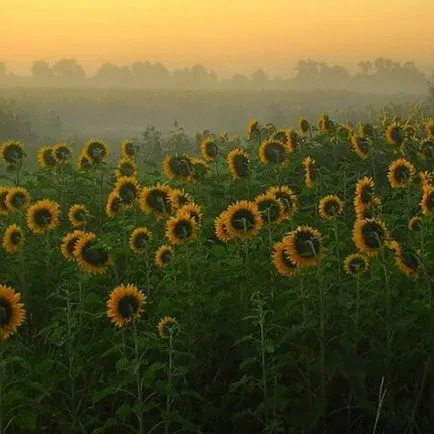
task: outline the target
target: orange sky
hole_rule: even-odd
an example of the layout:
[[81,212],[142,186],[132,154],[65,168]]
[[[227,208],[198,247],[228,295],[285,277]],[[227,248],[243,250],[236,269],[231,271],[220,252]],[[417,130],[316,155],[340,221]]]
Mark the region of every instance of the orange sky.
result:
[[44,59],[50,62],[66,57],[75,57],[90,73],[105,60],[127,65],[135,60],[163,61],[170,69],[201,63],[223,76],[236,72],[249,73],[260,67],[272,74],[288,75],[293,68],[296,60],[309,58],[339,64],[354,69],[358,60],[384,56],[398,61],[413,60],[419,68],[428,72],[434,69],[434,0],[393,0],[391,2],[372,0],[127,0],[0,0],[0,27],[1,31],[0,60],[5,62],[9,70],[19,73],[28,72],[34,60]]

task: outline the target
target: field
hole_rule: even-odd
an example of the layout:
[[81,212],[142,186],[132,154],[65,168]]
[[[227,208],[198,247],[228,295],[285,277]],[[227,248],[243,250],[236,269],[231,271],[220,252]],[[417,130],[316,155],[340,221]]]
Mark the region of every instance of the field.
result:
[[411,119],[384,117],[346,124],[323,115],[319,120],[301,118],[292,129],[278,129],[272,124],[252,119],[241,135],[201,131],[192,142],[179,127],[164,141],[157,129],[148,129],[143,143],[128,141],[110,146],[101,140],[90,139],[78,151],[65,142],[33,149],[17,141],[7,141],[1,146],[0,229],[0,433],[322,433],[427,433],[432,431],[434,390],[434,254],[434,120],[418,114]]

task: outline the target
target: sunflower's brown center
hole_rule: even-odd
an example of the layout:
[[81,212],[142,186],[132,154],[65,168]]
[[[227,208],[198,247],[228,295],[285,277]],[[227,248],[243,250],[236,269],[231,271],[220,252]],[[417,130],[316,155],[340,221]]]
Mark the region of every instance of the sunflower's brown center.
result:
[[257,224],[256,219],[253,213],[248,209],[240,209],[235,211],[232,216],[230,221],[233,228],[238,231],[247,232],[254,228]]
[[276,142],[277,141],[273,141],[266,144],[264,149],[264,153],[266,161],[279,164],[283,162],[285,160],[286,152],[285,148],[282,143]]
[[419,266],[419,262],[418,258],[413,252],[409,251],[405,251],[405,252],[401,254],[401,259],[405,266],[412,270],[412,271],[416,271],[417,270]]
[[2,328],[10,324],[13,315],[12,314],[12,307],[9,301],[5,300],[4,298],[0,298],[0,328]]
[[169,202],[167,193],[158,189],[154,189],[149,192],[146,201],[149,207],[155,211],[162,213],[171,213],[171,207]]
[[129,163],[122,163],[119,169],[120,172],[122,176],[131,176],[133,175],[135,171],[133,165]]
[[361,190],[359,197],[361,198],[363,204],[367,204],[370,203],[374,195],[374,191],[372,186],[368,185],[364,185],[362,189]]
[[374,134],[374,130],[372,126],[373,125],[367,124],[363,124],[361,130],[362,134],[365,136],[372,137]]
[[165,249],[161,254],[160,257],[161,262],[164,264],[168,263],[170,261],[172,254],[170,250],[169,249]]
[[428,158],[434,158],[434,141],[429,140],[424,142],[422,147],[422,151],[425,157]]
[[288,142],[288,138],[286,133],[283,131],[277,131],[277,132],[273,134],[273,140],[280,142],[284,144],[285,144]]
[[56,148],[55,151],[55,155],[57,159],[63,162],[67,162],[71,155],[71,152],[69,148],[65,146],[64,146]]
[[134,183],[128,182],[126,182],[121,185],[119,189],[119,195],[124,203],[130,204],[134,202],[137,196],[137,187]]
[[120,211],[122,204],[120,197],[116,196],[111,200],[109,204],[109,208],[112,213],[116,213],[119,211]]
[[21,192],[16,192],[18,193],[14,193],[11,199],[12,206],[16,208],[19,208],[25,203],[26,199],[26,195]]
[[238,177],[243,178],[247,177],[249,173],[249,162],[247,158],[243,155],[235,155],[233,158],[233,166],[236,173]]
[[258,204],[258,208],[261,213],[262,213],[265,220],[271,223],[275,221],[279,218],[281,213],[281,209],[277,200],[269,199],[263,199],[265,200],[261,200]]
[[362,236],[365,244],[370,248],[378,249],[382,246],[386,237],[385,231],[381,225],[376,222],[367,222],[362,228]]
[[34,214],[34,220],[38,226],[43,227],[44,227],[48,226],[51,222],[53,218],[52,213],[47,209],[45,208],[37,210]]
[[418,218],[416,218],[411,221],[411,230],[416,232],[421,230],[421,220]]
[[206,145],[206,153],[209,157],[213,158],[217,156],[218,154],[218,149],[217,145],[213,142],[207,142]]
[[320,241],[316,236],[309,231],[303,231],[296,234],[295,240],[295,244],[298,255],[304,258],[312,258],[319,255],[321,246]]
[[328,199],[324,205],[324,211],[327,216],[335,216],[339,214],[341,210],[341,208],[339,202],[334,199]]
[[408,167],[403,165],[402,165],[395,168],[393,174],[396,181],[400,184],[404,184],[409,180],[410,176],[410,171]]
[[390,130],[390,137],[393,142],[397,144],[398,144],[402,143],[403,139],[403,129],[397,126]]
[[90,264],[94,266],[106,266],[109,260],[109,256],[106,250],[101,247],[95,247],[92,242],[90,242],[82,248],[82,256],[85,261]]
[[125,295],[118,301],[117,310],[119,314],[120,315],[124,318],[129,318],[137,313],[138,308],[139,304],[136,298],[132,295]]
[[88,154],[94,162],[99,163],[103,160],[106,155],[107,151],[104,145],[100,143],[96,142],[93,142],[89,145],[88,150]]
[[301,120],[300,123],[300,128],[303,133],[304,133],[308,132],[309,128],[309,122],[306,120]]
[[14,164],[18,163],[22,160],[23,156],[23,151],[20,146],[19,146],[15,144],[8,144],[10,145],[6,145],[3,151],[3,155],[6,162],[10,164]]
[[427,209],[431,211],[432,210],[434,209],[434,192],[432,192],[428,194],[425,202],[426,206]]
[[47,149],[43,151],[42,158],[47,167],[53,167],[56,165],[56,161],[53,155],[53,153],[52,149]]
[[19,245],[22,239],[22,236],[20,232],[18,231],[13,231],[10,235],[10,242],[15,246]]
[[124,153],[129,156],[131,156],[131,157],[135,155],[135,151],[134,144],[129,142],[124,145]]
[[177,199],[178,205],[181,206],[188,204],[190,201],[187,195],[182,194],[177,197]]
[[364,154],[366,154],[369,150],[369,144],[368,140],[362,137],[361,137],[356,140],[356,144],[359,150]]
[[90,169],[88,168],[92,167],[92,161],[86,156],[82,156],[81,161],[80,159],[80,164],[81,168],[86,169]]
[[350,262],[348,263],[348,267],[351,274],[360,274],[366,271],[367,265],[364,259],[359,257],[354,257],[356,258],[352,258]]
[[186,178],[191,175],[192,171],[192,166],[190,161],[186,158],[176,157],[172,157],[170,160],[169,165],[171,170],[175,175],[176,176],[182,178]]
[[148,240],[149,242],[149,236],[148,234],[144,232],[141,232],[136,234],[133,240],[133,244],[136,249],[144,249],[147,245]]
[[174,226],[173,233],[177,239],[185,239],[190,238],[193,232],[193,225],[191,221],[186,219],[182,219],[177,222]]
[[81,209],[79,209],[75,211],[73,215],[74,220],[81,222],[85,221],[86,217],[86,213],[85,210]]

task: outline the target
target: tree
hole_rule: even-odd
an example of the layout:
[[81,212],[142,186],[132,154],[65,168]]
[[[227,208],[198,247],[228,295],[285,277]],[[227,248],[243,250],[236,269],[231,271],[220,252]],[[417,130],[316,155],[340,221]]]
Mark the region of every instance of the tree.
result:
[[31,69],[32,76],[35,81],[41,82],[45,82],[50,80],[54,78],[54,73],[47,62],[43,60],[37,60],[33,65]]
[[56,63],[53,67],[53,72],[54,70],[55,75],[63,81],[71,83],[83,82],[86,78],[86,74],[84,70],[80,64],[74,59],[62,59]]
[[108,84],[123,84],[128,81],[132,78],[132,74],[130,69],[128,66],[120,67],[118,65],[111,63],[105,63],[99,67],[93,78],[98,81]]
[[261,69],[259,69],[251,74],[251,80],[255,87],[265,87],[269,80],[268,77],[265,72]]

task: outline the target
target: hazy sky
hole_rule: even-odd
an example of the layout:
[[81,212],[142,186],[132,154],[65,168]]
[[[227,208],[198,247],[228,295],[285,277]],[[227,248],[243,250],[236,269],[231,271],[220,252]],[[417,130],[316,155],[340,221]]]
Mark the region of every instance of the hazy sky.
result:
[[162,61],[171,69],[200,63],[224,76],[237,72],[248,73],[261,67],[271,74],[287,75],[293,68],[296,60],[309,58],[339,64],[354,69],[357,61],[382,56],[398,61],[413,60],[420,69],[428,72],[434,69],[434,0],[393,0],[389,1],[369,0],[92,0],[0,0],[0,27],[1,31],[0,60],[5,62],[9,70],[19,73],[28,72],[34,60],[43,59],[51,62],[66,57],[77,58],[90,73],[100,64],[106,61],[127,64],[135,60]]

